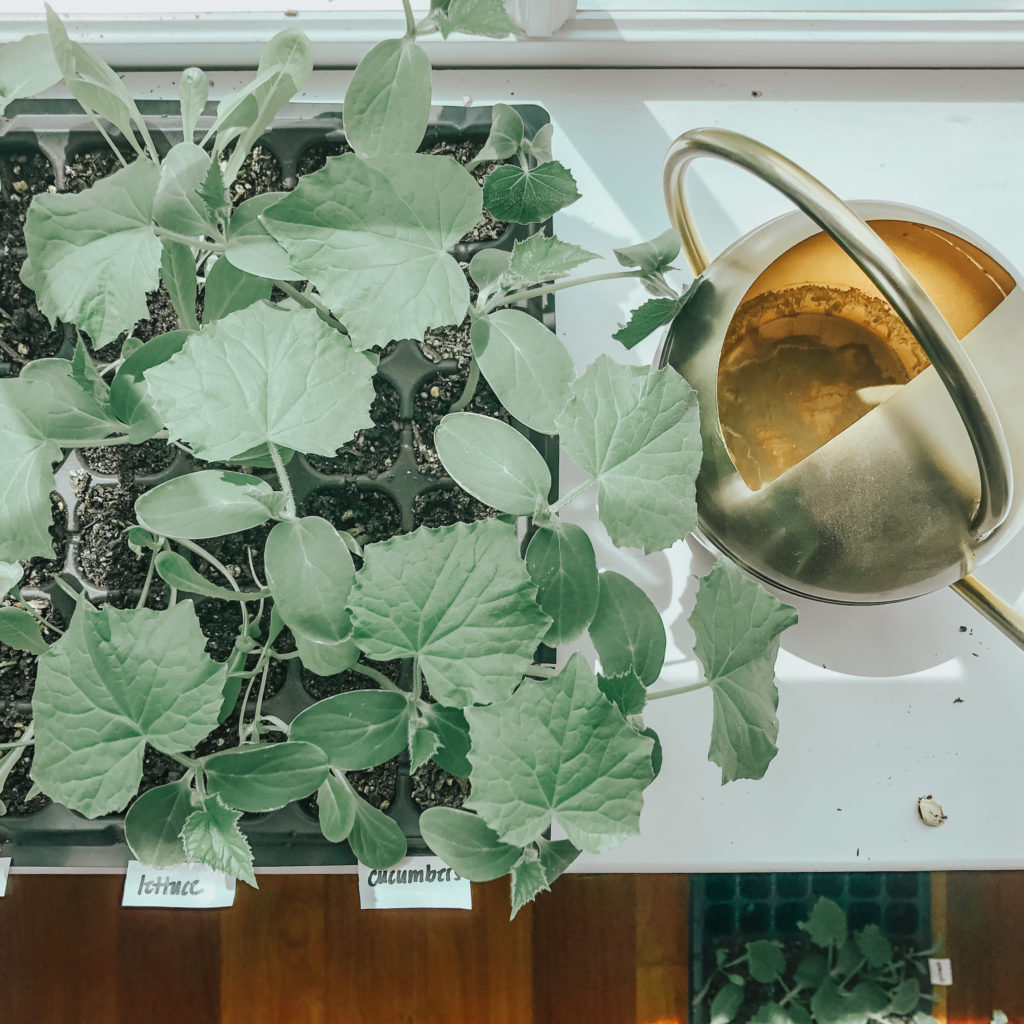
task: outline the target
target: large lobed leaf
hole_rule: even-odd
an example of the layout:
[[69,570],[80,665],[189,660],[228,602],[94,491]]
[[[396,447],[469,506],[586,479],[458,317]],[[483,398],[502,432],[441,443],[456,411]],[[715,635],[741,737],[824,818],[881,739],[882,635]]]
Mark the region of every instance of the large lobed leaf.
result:
[[495,519],[435,529],[424,529],[365,547],[365,564],[358,574],[350,605],[356,644],[371,658],[381,660],[417,656],[433,697],[443,704],[456,707],[505,700],[520,681],[551,621],[536,604],[536,590],[520,557],[514,527]]
[[24,283],[35,291],[38,305],[50,320],[70,321],[87,333],[98,348],[149,315],[145,295],[158,286],[162,247],[151,226],[154,197],[160,173],[156,164],[143,157],[79,194],[42,194],[34,198],[26,217],[25,236],[29,256],[20,274]]
[[376,358],[354,350],[311,309],[281,310],[261,302],[223,318],[191,336],[179,353],[145,373],[151,400],[173,437],[189,441],[198,456],[210,461],[233,459],[269,442],[304,452],[331,456],[361,428],[372,425],[368,410],[375,393],[371,384]]
[[224,669],[205,654],[205,640],[190,600],[164,611],[103,609],[98,612],[80,604],[65,635],[40,657],[33,705],[37,739],[31,775],[49,797],[91,818],[122,808],[139,787],[146,743],[170,754],[192,748],[216,726],[223,697]]
[[445,251],[475,224],[481,213],[481,190],[471,175],[450,158],[409,153],[367,160],[350,154],[330,159],[322,170],[303,177],[294,191],[263,214],[263,222],[288,254],[291,266],[313,282],[329,306],[341,317],[358,348],[366,348],[404,337],[421,337],[426,328],[462,322],[469,304],[469,287],[456,261]]
[[652,780],[652,740],[633,731],[621,713],[601,692],[597,680],[585,660],[576,652],[558,675],[547,681],[526,680],[511,699],[500,705],[466,708],[472,739],[473,791],[465,806],[478,812],[502,842],[520,847],[533,842],[555,821],[576,847],[589,852],[601,852],[638,833],[643,790]]
[[598,512],[615,545],[642,547],[646,553],[671,546],[696,526],[695,481],[702,455],[696,394],[686,381],[672,368],[658,370],[622,365],[603,355],[574,383],[572,397],[557,423],[564,450],[581,466],[596,477],[599,487]]
[[740,778],[760,779],[777,752],[778,721],[776,715],[778,694],[773,677],[781,633],[797,621],[797,611],[774,598],[758,583],[745,577],[731,561],[723,557],[709,575],[703,577],[689,622],[696,636],[694,651],[701,662],[714,696],[714,711],[709,759],[721,767],[723,783]]

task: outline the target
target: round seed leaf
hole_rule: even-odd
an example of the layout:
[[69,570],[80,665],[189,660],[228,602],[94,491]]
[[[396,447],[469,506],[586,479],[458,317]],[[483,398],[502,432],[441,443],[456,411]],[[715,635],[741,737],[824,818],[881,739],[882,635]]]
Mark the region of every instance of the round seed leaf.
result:
[[590,623],[598,607],[599,581],[594,549],[586,530],[555,517],[551,522],[539,528],[530,542],[526,556],[527,569],[538,588],[538,603],[553,621],[543,642],[553,646],[566,643],[581,635]]
[[361,798],[355,796],[355,816],[348,840],[353,852],[361,863],[371,868],[380,869],[391,867],[407,853],[407,841],[397,822]]
[[199,456],[210,461],[230,460],[269,442],[303,452],[331,456],[360,429],[372,425],[368,410],[375,394],[371,382],[377,359],[354,350],[311,309],[283,310],[259,302],[211,324],[190,337],[181,351],[145,374],[153,404],[173,437],[188,441]]
[[347,783],[336,778],[332,773],[321,785],[317,792],[317,804],[321,831],[328,841],[337,843],[345,840],[349,835],[355,820],[357,798]]
[[325,754],[319,747],[292,739],[282,743],[266,744],[222,752],[207,759],[204,765],[208,790],[218,795],[226,806],[248,812],[270,811],[284,806],[291,801],[301,799],[316,791],[328,776],[328,766]]
[[633,672],[646,686],[656,681],[663,667],[667,641],[663,622],[657,609],[643,590],[627,578],[613,571],[600,574],[598,607],[588,630],[601,660],[602,671],[609,676],[619,676]]
[[180,834],[187,818],[194,812],[191,786],[180,781],[150,789],[136,800],[125,815],[125,838],[135,858],[142,864],[155,868],[164,868],[179,864],[186,859],[184,847]]
[[523,853],[519,847],[503,843],[480,816],[465,811],[443,807],[431,807],[420,815],[421,834],[431,850],[460,875],[474,882],[489,881],[507,874]]
[[225,254],[226,259],[238,269],[252,275],[277,280],[294,280],[299,276],[290,266],[287,254],[268,231],[260,218],[266,210],[288,194],[284,192],[270,192],[251,197],[238,206],[229,222]]
[[561,340],[533,317],[521,310],[500,310],[474,322],[471,331],[473,350],[481,371],[502,403],[512,415],[528,426],[547,434],[555,434],[557,421],[570,399],[572,384],[576,378],[573,360]]
[[39,623],[30,613],[20,608],[4,607],[0,609],[0,641],[12,648],[36,655],[44,654],[49,646],[43,638]]
[[466,807],[478,812],[503,842],[522,847],[534,841],[555,821],[577,848],[597,854],[638,833],[643,790],[652,780],[652,740],[633,731],[619,711],[601,692],[588,663],[576,652],[558,675],[547,681],[526,680],[509,700],[500,705],[466,708],[472,741],[469,757],[473,767],[473,790]]
[[270,591],[266,589],[247,591],[238,591],[225,587],[216,586],[195,570],[187,559],[175,552],[162,551],[155,557],[155,570],[162,579],[177,590],[192,594],[233,601],[259,601],[271,596]]
[[537,449],[513,426],[491,417],[469,413],[454,413],[444,417],[434,432],[435,446],[446,471],[462,488],[487,505],[512,515],[531,515],[545,502],[551,485],[550,471]]
[[520,681],[551,621],[536,604],[536,591],[520,556],[513,526],[493,519],[432,530],[424,529],[364,548],[365,562],[357,577],[350,604],[356,644],[371,658],[378,660],[417,656],[433,697],[443,704],[459,707],[505,699]]
[[136,517],[142,526],[159,536],[184,539],[205,539],[238,532],[261,525],[271,518],[278,502],[277,493],[264,481],[254,476],[218,470],[205,470],[170,479],[139,496],[135,504]]

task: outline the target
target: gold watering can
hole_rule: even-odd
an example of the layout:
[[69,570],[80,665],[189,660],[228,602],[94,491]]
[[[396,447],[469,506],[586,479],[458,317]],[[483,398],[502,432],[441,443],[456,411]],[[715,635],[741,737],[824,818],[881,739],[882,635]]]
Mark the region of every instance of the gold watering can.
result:
[[[718,548],[762,581],[797,595],[841,604],[875,604],[913,598],[949,585],[1023,648],[1024,618],[968,574],[1009,542],[1024,521],[1024,502],[1013,478],[1024,479],[1023,295],[1019,274],[984,242],[943,217],[904,205],[876,202],[845,203],[800,167],[751,138],[716,128],[682,134],[669,148],[664,167],[665,201],[696,279],[664,342],[657,362],[676,368],[697,390],[704,456],[696,487],[700,530]],[[748,170],[791,199],[800,210],[766,223],[733,244],[710,264],[685,196],[684,174],[696,157],[716,157]]]

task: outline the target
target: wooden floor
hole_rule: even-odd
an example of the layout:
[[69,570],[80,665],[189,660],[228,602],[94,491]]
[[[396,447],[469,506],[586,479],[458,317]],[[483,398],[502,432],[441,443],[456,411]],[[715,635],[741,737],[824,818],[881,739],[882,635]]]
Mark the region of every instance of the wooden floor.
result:
[[[680,875],[568,875],[510,923],[506,881],[474,886],[474,911],[359,911],[355,876],[261,876],[259,893],[240,884],[235,908],[221,911],[170,911],[120,908],[121,878],[114,876],[12,876],[0,907],[0,1024],[395,1024],[686,1024],[688,878]],[[1024,1024],[1024,871],[937,875],[934,880],[955,978],[944,1008],[949,1024],[988,1024],[990,1010],[1001,1007],[1015,1024]]]

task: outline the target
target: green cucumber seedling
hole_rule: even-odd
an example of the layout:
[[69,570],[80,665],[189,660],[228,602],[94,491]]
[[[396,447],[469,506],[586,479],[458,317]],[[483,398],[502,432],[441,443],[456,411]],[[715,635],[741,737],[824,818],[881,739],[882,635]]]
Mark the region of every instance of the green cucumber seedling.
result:
[[[499,0],[435,0],[420,22],[405,3],[406,34],[374,46],[355,70],[343,104],[347,151],[301,179],[293,191],[228,202],[243,161],[277,113],[301,90],[313,67],[310,41],[300,32],[282,31],[265,48],[254,80],[211,105],[205,72],[189,67],[179,77],[182,140],[160,156],[145,120],[119,76],[68,35],[49,7],[47,35],[27,37],[0,50],[0,107],[62,80],[124,165],[83,192],[35,195],[27,214],[22,278],[45,315],[80,332],[73,358],[39,358],[0,383],[0,565],[0,641],[38,656],[31,726],[0,762],[0,777],[34,743],[31,777],[41,793],[89,818],[124,810],[126,839],[138,860],[157,867],[193,859],[255,884],[253,856],[238,819],[317,794],[322,832],[371,867],[386,868],[406,854],[406,839],[396,822],[360,797],[348,776],[406,752],[412,771],[430,759],[471,786],[465,809],[431,808],[421,816],[422,834],[436,854],[474,881],[511,874],[513,911],[549,885],[581,851],[599,853],[638,833],[643,796],[661,761],[659,740],[642,719],[648,701],[707,686],[715,698],[710,753],[725,780],[762,777],[777,749],[775,655],[795,613],[724,561],[703,579],[691,621],[706,682],[657,692],[667,641],[658,610],[639,586],[618,573],[599,570],[591,537],[558,513],[588,487],[596,487],[600,523],[614,544],[659,552],[696,526],[694,487],[701,451],[695,392],[674,370],[630,366],[603,355],[580,374],[560,339],[520,307],[533,296],[614,278],[639,279],[652,294],[615,336],[628,348],[671,319],[684,298],[665,278],[680,247],[675,232],[615,252],[620,268],[594,276],[571,275],[597,254],[541,231],[472,258],[467,277],[448,250],[488,211],[501,221],[537,225],[579,197],[572,173],[552,156],[550,126],[530,134],[516,109],[497,104],[488,138],[469,170],[448,156],[419,154],[431,107],[431,65],[418,39],[436,31],[502,36],[516,31]],[[436,430],[436,450],[453,480],[498,515],[365,544],[319,517],[300,515],[288,472],[296,453],[331,457],[371,421],[378,348],[469,317],[474,359],[465,392]],[[25,560],[52,556],[49,497],[65,450],[141,444],[162,438],[208,465],[142,493],[128,539],[150,567],[136,606],[120,609],[79,595],[67,626],[46,619],[19,591]],[[271,663],[295,658],[322,677],[356,669],[379,686],[322,699],[286,722],[262,710]],[[515,420],[549,436],[589,475],[586,484],[552,502],[548,465],[518,430],[465,409],[481,374]],[[202,542],[268,524],[264,578],[245,588]],[[105,364],[94,353],[147,317],[147,295],[163,283],[181,326],[144,343],[130,338],[120,359]],[[197,598],[235,602],[242,625],[226,663],[207,656],[194,605]],[[534,663],[539,644],[569,645],[587,632],[600,659],[600,672],[575,652],[556,673]],[[181,778],[138,794],[147,746],[174,760]],[[226,748],[199,757],[194,748],[232,714],[244,689],[237,735]],[[409,658],[412,684],[401,689],[375,663]],[[515,521],[528,517],[536,528],[524,558]],[[497,164],[480,186],[470,170],[483,161]],[[166,608],[149,608],[154,587],[166,584]],[[295,650],[274,646],[287,627]]]

